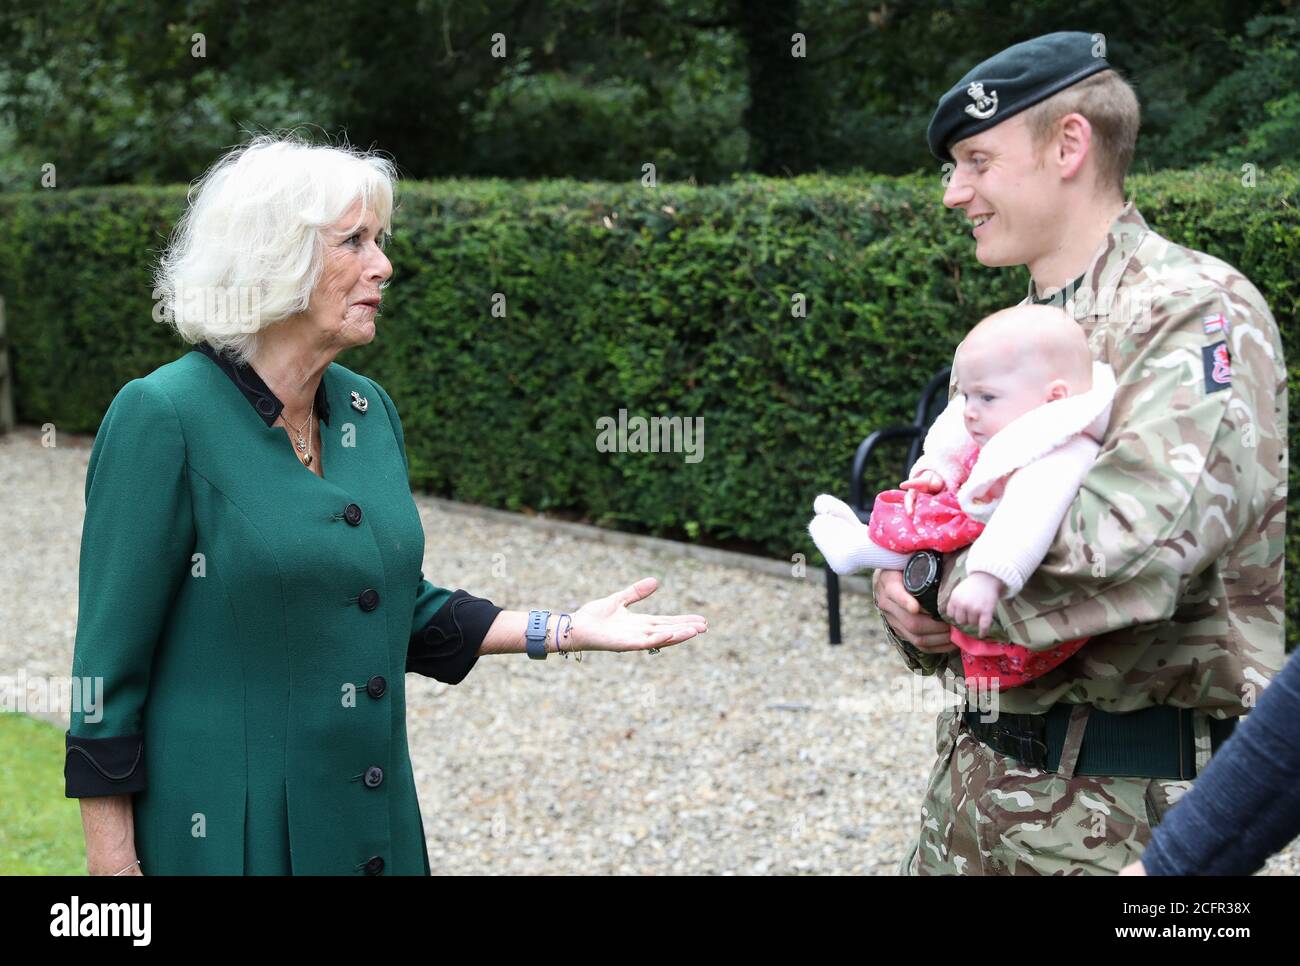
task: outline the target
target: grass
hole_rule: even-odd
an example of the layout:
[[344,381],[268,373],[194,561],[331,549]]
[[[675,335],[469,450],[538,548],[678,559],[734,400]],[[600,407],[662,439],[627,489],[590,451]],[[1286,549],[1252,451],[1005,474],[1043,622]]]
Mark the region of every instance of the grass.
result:
[[0,875],[82,875],[86,873],[84,843],[78,800],[64,797],[64,732],[53,725],[20,713],[0,712],[0,819]]

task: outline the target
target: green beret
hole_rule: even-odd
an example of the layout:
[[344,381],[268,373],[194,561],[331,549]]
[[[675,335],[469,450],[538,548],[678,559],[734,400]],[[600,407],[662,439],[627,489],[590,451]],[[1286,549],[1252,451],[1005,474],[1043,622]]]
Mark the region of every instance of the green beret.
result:
[[1094,54],[1095,35],[1079,31],[1052,33],[1011,46],[974,67],[942,97],[928,127],[927,138],[931,153],[941,160],[952,161],[949,145],[999,124],[1005,119],[1110,66],[1105,57]]

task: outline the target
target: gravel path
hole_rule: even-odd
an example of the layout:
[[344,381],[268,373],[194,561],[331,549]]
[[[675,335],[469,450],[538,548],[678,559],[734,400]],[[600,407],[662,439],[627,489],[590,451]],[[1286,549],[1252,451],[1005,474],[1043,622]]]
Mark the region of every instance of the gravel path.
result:
[[[466,680],[456,688],[408,674],[408,730],[432,865],[442,873],[891,873],[914,834],[926,777],[933,760],[938,690],[910,674],[878,631],[869,597],[849,592],[843,599],[845,647],[827,646],[821,572],[798,578],[689,558],[659,547],[621,546],[569,532],[551,533],[498,515],[486,517],[417,497],[426,533],[425,575],[514,608],[570,609],[650,574],[661,587],[640,609],[706,614],[712,630],[701,639],[657,654],[587,654],[582,663],[553,656],[543,663],[509,655],[482,658]],[[90,437],[59,436],[57,448],[42,447],[37,429],[26,427],[0,439],[0,489],[8,498],[0,529],[0,674],[67,675],[75,637],[77,567]],[[1300,848],[1295,845],[1268,863],[1272,875],[1300,872]]]

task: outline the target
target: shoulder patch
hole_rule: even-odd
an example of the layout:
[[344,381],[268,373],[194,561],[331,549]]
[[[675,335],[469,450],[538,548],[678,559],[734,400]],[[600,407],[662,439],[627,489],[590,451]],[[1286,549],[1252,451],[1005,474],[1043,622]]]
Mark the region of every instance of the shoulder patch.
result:
[[1206,394],[1228,388],[1231,384],[1231,370],[1229,353],[1226,341],[1219,341],[1202,349],[1205,384]]
[[1230,325],[1226,317],[1221,314],[1216,314],[1203,317],[1203,326],[1205,334],[1221,333],[1226,336],[1229,332]]

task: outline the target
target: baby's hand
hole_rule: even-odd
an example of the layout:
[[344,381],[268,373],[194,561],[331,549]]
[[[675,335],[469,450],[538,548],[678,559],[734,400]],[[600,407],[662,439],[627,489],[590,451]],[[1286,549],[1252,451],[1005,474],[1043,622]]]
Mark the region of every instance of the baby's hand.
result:
[[954,624],[978,625],[978,637],[983,638],[990,626],[997,603],[1006,588],[1000,579],[990,574],[978,571],[968,575],[953,591],[948,601],[948,613]]
[[944,487],[944,480],[938,472],[928,468],[914,477],[900,484],[900,488],[908,491],[904,499],[905,511],[908,516],[912,515],[915,503],[915,494],[918,489],[932,494],[941,492]]

